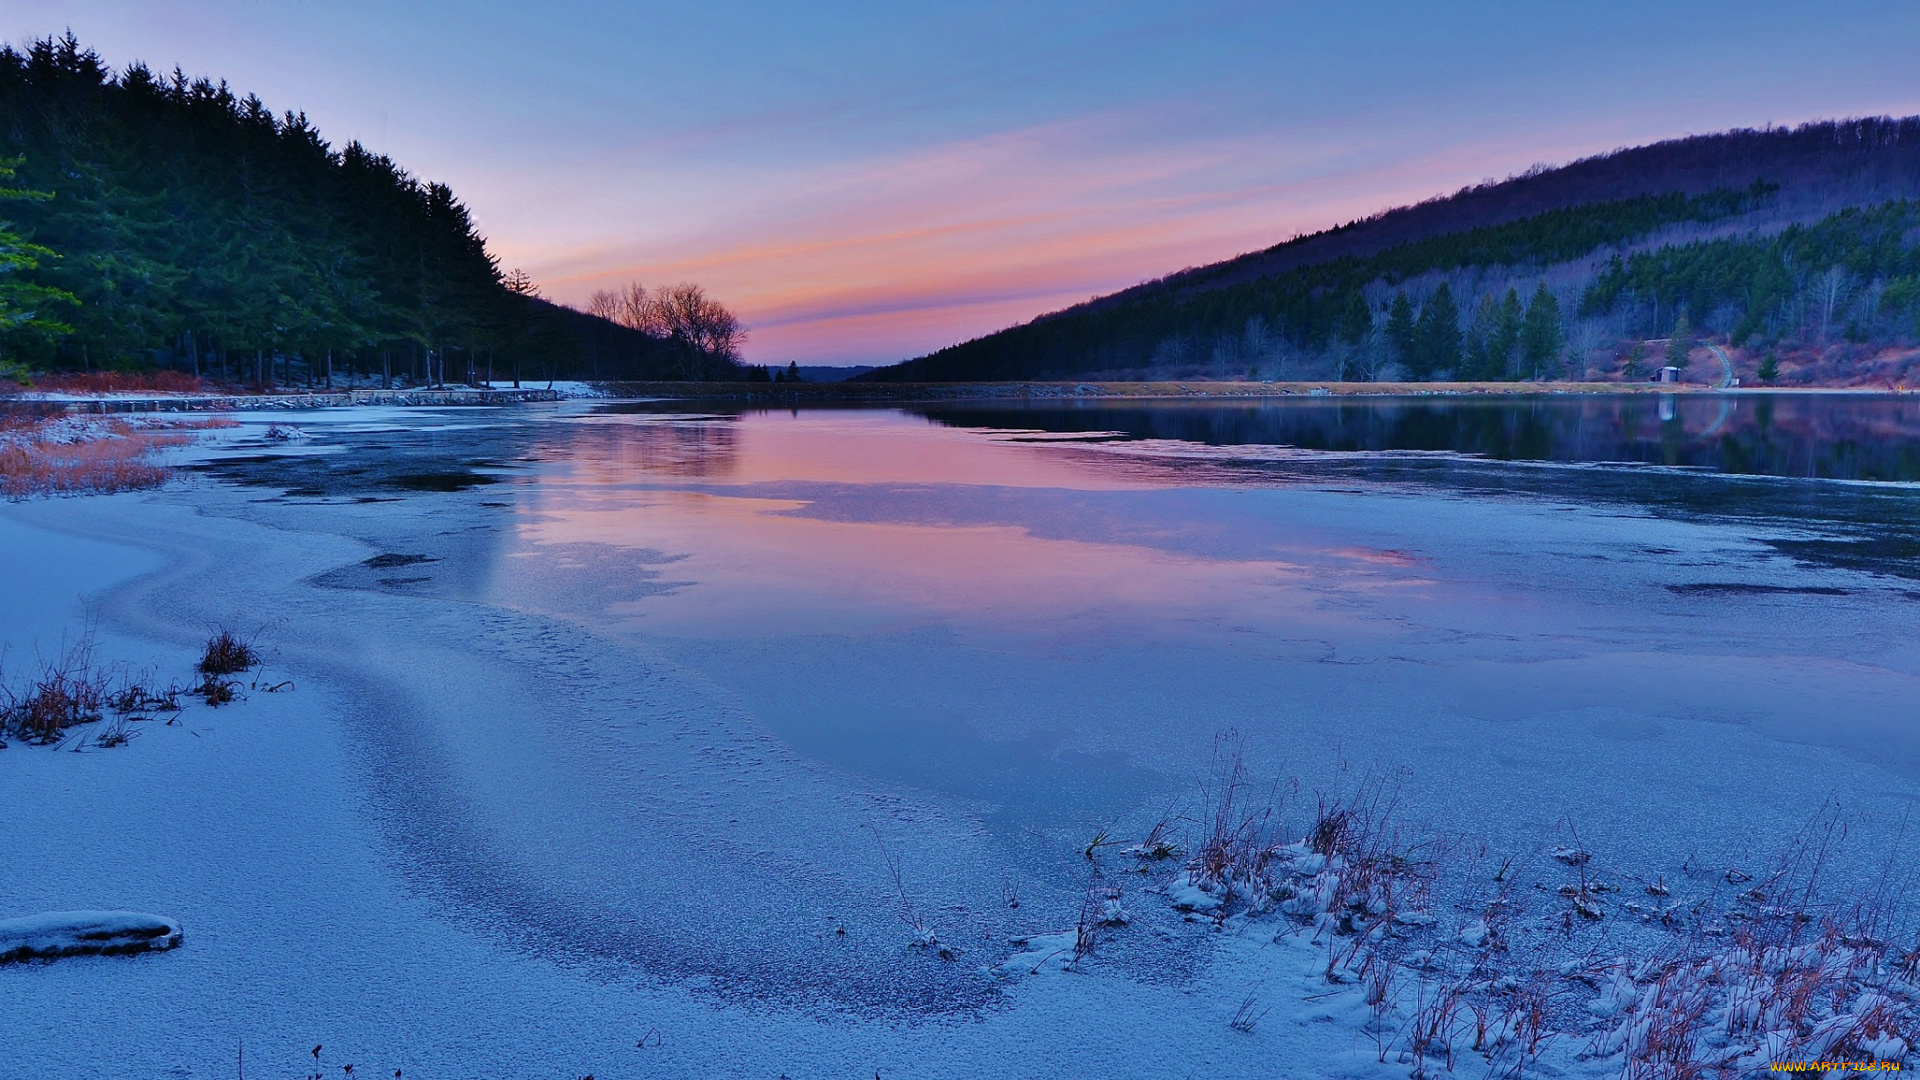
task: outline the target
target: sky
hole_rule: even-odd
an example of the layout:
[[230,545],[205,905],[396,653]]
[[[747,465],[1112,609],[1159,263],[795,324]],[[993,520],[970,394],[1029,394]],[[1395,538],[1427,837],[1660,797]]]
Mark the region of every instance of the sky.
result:
[[598,288],[697,281],[743,317],[750,361],[877,365],[922,354],[1141,281],[1530,167],[1684,134],[1840,116],[1920,113],[1920,70],[1910,62],[1920,11],[1911,0],[1401,3],[1183,2],[639,3],[592,0],[413,2],[406,0],[3,0],[0,34],[13,43],[70,29],[105,59],[222,78],[280,110],[303,110],[337,146],[357,139],[427,179],[447,182],[468,205],[504,267],[526,269],[551,299],[578,304]]

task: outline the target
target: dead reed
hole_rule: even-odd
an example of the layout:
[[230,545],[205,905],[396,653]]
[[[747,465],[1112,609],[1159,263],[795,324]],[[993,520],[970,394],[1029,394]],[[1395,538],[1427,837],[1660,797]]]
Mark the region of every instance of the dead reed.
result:
[[43,662],[37,675],[19,689],[0,681],[0,731],[31,743],[51,743],[61,739],[69,728],[99,720],[108,695],[107,677],[94,668],[94,642],[90,634],[83,634],[75,643],[62,649],[55,659]]
[[[1903,1061],[1920,1049],[1920,937],[1900,928],[1915,896],[1904,851],[1891,852],[1878,882],[1830,891],[1823,883],[1847,829],[1831,805],[1784,842],[1772,872],[1719,869],[1689,874],[1700,889],[1684,898],[1661,876],[1644,888],[1654,907],[1627,900],[1570,824],[1571,843],[1544,850],[1533,864],[1444,837],[1410,840],[1395,821],[1400,778],[1372,771],[1348,782],[1343,772],[1292,822],[1297,782],[1252,785],[1238,737],[1218,739],[1188,858],[1167,889],[1186,898],[1197,888],[1212,901],[1181,900],[1185,910],[1205,910],[1221,925],[1277,916],[1281,933],[1310,934],[1326,948],[1325,980],[1353,986],[1368,1010],[1383,1062],[1395,1051],[1416,1077],[1452,1075],[1474,1054],[1492,1077],[1522,1077],[1551,1045],[1584,1046],[1581,1057],[1616,1060],[1622,1080],[1674,1080],[1747,1074],[1776,1060]],[[1514,882],[1531,864],[1564,876],[1564,885],[1537,882],[1523,903]],[[1144,863],[1168,842],[1158,827],[1149,840],[1125,849]]]
[[218,627],[206,642],[196,670],[203,675],[211,677],[226,676],[246,672],[260,663],[259,653],[250,640],[241,638],[225,627]]
[[172,473],[149,459],[156,450],[191,443],[200,430],[227,425],[230,421],[200,419],[186,420],[142,418],[138,423],[118,418],[72,417],[32,404],[0,408],[0,495],[16,498],[44,494],[107,493],[148,488],[164,483]]
[[32,384],[37,390],[71,394],[168,393],[188,394],[205,392],[209,386],[208,381],[171,370],[158,369],[149,371],[122,372],[118,371],[66,372],[37,375]]
[[[9,680],[0,668],[0,735],[39,745],[68,744],[71,728],[107,721],[90,735],[89,744],[102,749],[124,746],[140,734],[136,725],[166,716],[168,725],[175,722],[183,710],[182,697],[190,692],[214,706],[235,700],[240,683],[207,673],[191,690],[176,682],[161,683],[152,670],[131,671],[123,667],[97,664],[95,640],[90,629],[52,658],[40,664],[36,675],[19,682]],[[217,656],[216,668],[245,660],[243,670],[259,664],[258,650],[248,642],[242,641],[222,630],[210,640],[208,654]],[[265,688],[269,693],[292,687],[288,682]]]

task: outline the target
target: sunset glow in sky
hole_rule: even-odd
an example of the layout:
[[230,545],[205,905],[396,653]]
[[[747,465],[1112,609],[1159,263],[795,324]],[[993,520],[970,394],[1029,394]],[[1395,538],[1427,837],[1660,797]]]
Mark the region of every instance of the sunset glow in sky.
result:
[[336,145],[357,138],[427,178],[448,182],[470,206],[504,266],[526,268],[551,298],[571,302],[621,282],[699,281],[744,316],[755,362],[886,363],[929,351],[1123,286],[1533,165],[1687,133],[1847,115],[1920,113],[1920,75],[1911,62],[1920,6],[1901,0],[1562,3],[764,3],[640,4],[601,0],[441,3],[269,0],[9,0],[0,11],[0,34],[14,42],[71,29],[115,66],[134,60],[224,78],[279,110],[304,109]]

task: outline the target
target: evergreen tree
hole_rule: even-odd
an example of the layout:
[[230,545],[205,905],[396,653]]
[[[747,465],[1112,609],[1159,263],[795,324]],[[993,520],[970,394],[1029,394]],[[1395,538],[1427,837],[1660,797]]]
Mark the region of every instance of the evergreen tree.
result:
[[[1025,378],[1044,370],[1055,374],[1149,368],[1168,364],[1167,343],[1218,340],[1237,333],[1255,314],[1286,326],[1290,346],[1303,353],[1324,353],[1343,340],[1343,324],[1353,296],[1380,285],[1392,287],[1430,273],[1482,267],[1555,266],[1585,257],[1601,247],[1621,246],[1666,227],[1711,223],[1753,211],[1773,198],[1778,185],[1759,183],[1746,188],[1643,196],[1563,207],[1495,226],[1469,228],[1391,245],[1368,254],[1305,259],[1269,273],[1255,274],[1231,263],[1182,273],[960,344],[867,377],[872,379]],[[1388,336],[1395,358],[1411,371],[1423,363],[1411,336]],[[1246,259],[1269,259],[1291,245],[1323,243],[1323,233],[1251,255]],[[1597,303],[1612,304],[1627,293],[1623,278]],[[1457,347],[1448,363],[1459,364]]]
[[[356,143],[336,151],[300,113],[274,114],[257,97],[240,97],[225,85],[134,65],[116,75],[70,34],[17,49],[0,45],[0,159],[15,162],[21,179],[0,274],[17,326],[0,332],[0,349],[34,349],[33,362],[52,365],[172,363],[197,373],[206,358],[230,378],[251,363],[253,378],[315,378],[331,358],[362,353],[360,370],[386,369],[389,357],[427,354],[435,359],[434,377],[468,372],[501,350],[527,351],[550,378],[562,366],[590,377],[656,377],[687,364],[677,348],[637,330],[623,329],[537,298],[524,277],[506,282],[465,206],[443,185],[425,183]],[[733,354],[712,346],[697,366],[704,377],[739,378]],[[64,302],[63,327],[49,315]]]
[[1489,340],[1490,363],[1488,377],[1495,379],[1507,379],[1512,375],[1522,332],[1523,308],[1516,289],[1510,287],[1496,309],[1494,323]]
[[1341,341],[1350,346],[1356,346],[1366,341],[1373,328],[1373,313],[1363,294],[1357,291],[1349,294],[1338,330]]
[[1490,293],[1483,296],[1465,338],[1463,366],[1461,375],[1466,378],[1480,380],[1502,380],[1509,377],[1513,366],[1513,356],[1520,338],[1522,318],[1521,307],[1517,292],[1510,288],[1503,299],[1497,301]]
[[1675,325],[1666,348],[1665,357],[1668,365],[1684,369],[1688,365],[1690,356],[1696,344],[1695,336],[1687,317],[1684,307],[1678,314]]
[[1389,310],[1385,333],[1392,352],[1392,359],[1411,375],[1416,361],[1416,331],[1415,320],[1411,304],[1404,292],[1397,292]]
[[1491,339],[1494,323],[1497,318],[1497,305],[1490,294],[1483,295],[1463,338],[1463,359],[1459,378],[1471,380],[1496,379],[1499,365],[1493,354]]
[[1458,310],[1448,283],[1443,281],[1422,306],[1414,330],[1415,347],[1412,351],[1415,358],[1411,373],[1417,379],[1429,379],[1443,372],[1459,370],[1462,357],[1462,344]]
[[[75,304],[72,294],[25,280],[23,275],[40,267],[42,262],[56,257],[50,248],[28,242],[10,230],[7,222],[0,222],[0,377],[24,379],[27,371],[23,353],[36,346],[44,346],[50,339],[70,329],[56,313]],[[0,202],[46,202],[53,197],[47,192],[1,186]],[[0,159],[0,186],[15,177],[20,159]]]
[[1523,377],[1537,378],[1551,371],[1566,344],[1558,301],[1542,282],[1537,287],[1527,305],[1520,333],[1520,349]]

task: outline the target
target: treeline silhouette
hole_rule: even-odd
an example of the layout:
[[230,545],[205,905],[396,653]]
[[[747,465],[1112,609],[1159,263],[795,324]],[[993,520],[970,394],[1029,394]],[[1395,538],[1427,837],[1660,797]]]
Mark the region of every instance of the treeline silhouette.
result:
[[[523,273],[503,274],[464,206],[446,185],[424,182],[356,142],[333,149],[302,113],[273,114],[256,96],[239,96],[225,84],[133,65],[116,74],[70,35],[0,49],[0,154],[14,169],[0,214],[22,241],[51,251],[16,266],[15,274],[59,295],[0,331],[7,357],[44,369],[166,365],[194,374],[265,383],[352,377],[414,383],[564,377],[645,379],[687,375],[686,350],[652,335],[546,301]],[[744,378],[731,356],[706,356],[694,377]]]
[[1910,198],[1920,198],[1920,119],[1872,119],[1697,137],[1609,154],[1389,212],[1212,266],[1182,272],[864,376],[876,380],[944,380],[1064,377],[1449,378],[1494,380],[1643,375],[1644,340],[1671,337],[1690,343],[1694,334],[1813,355],[1839,341],[1901,343],[1916,335]]

